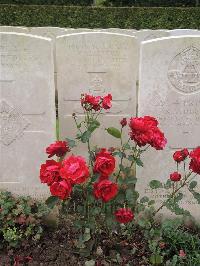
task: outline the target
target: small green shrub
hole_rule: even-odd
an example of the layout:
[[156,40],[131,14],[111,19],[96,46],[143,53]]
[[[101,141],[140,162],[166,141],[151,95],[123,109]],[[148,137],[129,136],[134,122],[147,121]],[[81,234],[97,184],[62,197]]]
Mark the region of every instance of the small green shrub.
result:
[[22,244],[26,240],[31,239],[35,241],[39,239],[41,235],[43,230],[41,224],[41,218],[48,214],[49,210],[45,204],[35,201],[28,197],[24,197],[14,198],[10,192],[0,192],[0,230],[1,248],[5,245],[12,247],[16,247]]
[[0,5],[0,25],[31,26],[29,27],[40,26],[73,27],[74,28],[107,28],[111,27],[141,29],[149,28],[152,29],[163,29],[186,28],[191,28],[196,29],[200,28],[200,8],[168,8],[170,7],[162,8],[132,8],[128,7],[124,8],[110,7],[112,8],[100,7],[80,7],[58,6],[16,5]]

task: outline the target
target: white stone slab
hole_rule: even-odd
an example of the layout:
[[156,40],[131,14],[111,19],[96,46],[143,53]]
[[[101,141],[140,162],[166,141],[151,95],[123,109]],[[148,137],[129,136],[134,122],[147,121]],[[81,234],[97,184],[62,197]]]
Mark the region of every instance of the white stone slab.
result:
[[45,198],[49,195],[48,188],[40,183],[39,174],[40,164],[46,160],[45,147],[55,140],[55,93],[53,75],[53,48],[51,40],[30,35],[14,33],[0,33],[0,126],[1,130],[0,137],[0,190],[7,190],[19,195],[28,195],[40,199]]
[[24,27],[10,26],[0,26],[0,32],[9,32],[24,33],[28,33],[28,28]]
[[170,30],[169,33],[170,36],[174,36],[189,35],[200,35],[200,31],[199,30],[191,29],[173,29],[175,30]]
[[169,32],[166,30],[155,30],[146,29],[142,30],[135,32],[135,36],[137,37],[139,42],[147,41],[153,39],[165,37],[168,37],[169,36]]
[[[104,128],[112,125],[119,127],[119,122],[121,118],[130,114],[136,115],[136,76],[137,70],[139,49],[138,44],[135,38],[130,36],[110,33],[83,33],[81,34],[74,34],[58,37],[56,46],[58,79],[59,107],[60,131],[61,138],[70,137],[74,137],[75,129],[70,127],[73,122],[71,116],[73,112],[80,116],[83,114],[80,103],[80,96],[83,92],[95,95],[105,95],[110,92],[113,96],[113,108],[108,112],[104,121],[103,130],[98,130],[93,143],[102,146],[111,146],[116,145],[112,137],[104,133]],[[85,154],[85,150],[81,147],[78,151]],[[119,145],[119,140],[116,144]]]
[[[168,141],[167,148],[163,151],[158,151],[151,149],[144,157],[145,167],[138,170],[138,188],[142,195],[152,196],[157,200],[161,200],[166,196],[160,191],[152,194],[148,188],[149,181],[153,179],[158,179],[165,182],[169,177],[170,173],[176,171],[176,166],[172,156],[176,149],[187,148],[191,149],[200,145],[200,140],[199,136],[200,130],[200,43],[200,37],[188,36],[178,37],[164,38],[151,41],[143,42],[141,50],[140,73],[139,106],[139,116],[148,115],[156,117],[160,123],[160,127],[164,131]],[[187,209],[200,221],[200,217],[199,206],[195,200],[192,200],[192,195],[185,194],[182,205]],[[200,186],[198,186],[198,192],[200,192]],[[198,182],[199,177],[195,178]]]
[[102,29],[101,31],[103,32],[107,32],[121,34],[129,35],[134,36],[137,31],[133,29],[128,29],[114,28],[110,28],[106,29]]

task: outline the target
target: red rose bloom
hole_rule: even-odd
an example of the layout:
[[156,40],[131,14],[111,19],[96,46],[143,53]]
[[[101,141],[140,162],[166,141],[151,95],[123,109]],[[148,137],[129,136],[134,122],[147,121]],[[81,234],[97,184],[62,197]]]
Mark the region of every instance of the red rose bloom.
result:
[[111,94],[107,94],[109,95],[103,97],[102,106],[104,109],[110,109],[112,106],[112,102],[111,104],[112,99],[112,95]]
[[181,163],[180,162],[185,160],[189,154],[188,148],[187,150],[185,147],[185,149],[178,151],[176,151],[173,155],[174,162],[175,160],[177,163]]
[[93,193],[96,199],[101,199],[105,202],[107,202],[114,198],[116,195],[118,191],[118,187],[116,183],[114,183],[107,179],[106,179],[94,184],[94,188]]
[[80,184],[86,181],[86,180],[89,176],[89,171],[88,167],[84,158],[80,156],[73,156],[73,155],[67,158],[68,159],[63,160],[62,164],[62,168],[60,170],[60,174],[62,178],[70,181],[74,184]]
[[115,212],[115,214],[116,220],[120,223],[126,224],[127,223],[131,222],[133,220],[134,216],[134,215],[131,209],[129,208],[121,208],[119,209]]
[[165,146],[167,142],[166,137],[165,139],[164,133],[161,132],[159,128],[157,128],[157,127],[153,129],[151,135],[151,140],[149,144],[157,150],[162,150]]
[[127,120],[128,119],[124,118],[120,121],[121,126],[124,127],[127,125]]
[[173,172],[175,173],[170,174],[170,180],[176,182],[180,181],[181,179],[181,174],[177,172]]
[[65,141],[56,141],[56,142],[52,144],[48,147],[46,149],[46,153],[49,154],[48,158],[49,158],[55,155],[59,157],[61,157],[65,155],[66,153],[70,151],[70,149],[67,142]]
[[100,110],[101,105],[100,107],[101,97],[99,96],[94,96],[86,94],[85,93],[81,99],[81,104],[86,111],[92,110],[92,109],[96,111]]
[[54,181],[55,182],[59,181],[60,177],[59,170],[60,172],[61,163],[57,162],[53,160],[47,160],[46,163],[41,165],[40,172],[40,177],[41,183],[47,183],[47,185],[51,185]]
[[155,148],[159,150],[163,149],[167,142],[166,137],[165,139],[164,135],[157,126],[158,125],[158,121],[154,118],[149,116],[143,116],[145,117],[135,118],[131,118],[130,121],[129,125],[131,130],[130,135],[131,139],[135,141],[139,147],[144,146],[148,144]]
[[52,195],[52,196],[56,196],[63,200],[69,197],[72,191],[72,187],[70,183],[71,182],[65,181],[67,180],[63,180],[59,182],[54,182],[50,187],[50,191]]
[[94,172],[100,173],[100,174],[104,176],[108,176],[113,173],[113,172],[115,168],[115,159],[106,149],[102,149],[96,156],[96,158],[94,166]]
[[193,171],[195,173],[200,174],[200,147],[198,147],[191,152],[190,153],[191,163],[190,161],[189,169]]

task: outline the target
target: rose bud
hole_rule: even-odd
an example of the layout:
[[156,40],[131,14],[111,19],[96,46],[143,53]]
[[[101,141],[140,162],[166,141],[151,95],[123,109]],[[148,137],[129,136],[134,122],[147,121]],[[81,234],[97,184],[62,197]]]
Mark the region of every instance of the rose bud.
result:
[[173,155],[173,159],[178,163],[179,163],[185,160],[189,154],[188,150],[185,148],[185,149],[178,151],[176,151]]
[[127,125],[127,120],[128,119],[124,118],[120,121],[121,126],[124,127]]
[[173,172],[175,173],[170,174],[170,180],[176,182],[180,181],[181,179],[181,174],[177,172]]

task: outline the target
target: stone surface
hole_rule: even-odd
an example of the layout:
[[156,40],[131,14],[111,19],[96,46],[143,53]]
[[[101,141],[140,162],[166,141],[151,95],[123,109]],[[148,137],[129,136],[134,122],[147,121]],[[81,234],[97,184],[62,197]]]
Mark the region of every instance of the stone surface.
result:
[[[102,130],[98,130],[92,142],[103,147],[108,146],[119,145],[119,141],[114,142],[112,138],[105,133],[104,128],[112,125],[119,127],[119,122],[121,118],[130,114],[135,115],[136,111],[136,79],[139,49],[136,39],[133,37],[124,35],[107,33],[83,33],[58,37],[56,46],[57,50],[58,81],[59,105],[60,133],[61,139],[74,137],[75,132],[75,128],[71,126],[73,122],[71,116],[74,111],[80,117],[83,113],[80,103],[80,97],[81,93],[89,93],[95,95],[105,95],[109,93],[113,94],[113,106],[111,110],[106,113],[106,119]],[[82,154],[86,154],[85,149],[80,146],[79,153],[82,148]]]
[[169,33],[170,36],[174,36],[189,35],[200,35],[200,31],[199,30],[191,29],[173,29],[175,30],[170,30]]
[[56,62],[55,47],[56,43],[55,43],[57,35],[58,36],[60,36],[66,34],[66,28],[52,27],[31,27],[33,28],[29,28],[29,33],[33,35],[36,35],[49,38],[52,40],[53,46],[54,64],[54,77],[56,92],[57,94],[57,86],[56,88],[57,81],[56,83],[57,77],[57,69]]
[[[173,154],[176,149],[187,148],[192,149],[200,145],[199,133],[200,131],[200,43],[200,37],[174,37],[151,41],[143,42],[141,50],[140,80],[139,99],[139,116],[148,115],[156,117],[160,123],[160,127],[164,131],[168,141],[167,148],[163,151],[156,151],[151,148],[144,156],[145,167],[137,171],[138,177],[138,188],[143,195],[150,196],[157,200],[161,201],[166,195],[162,191],[152,192],[148,188],[149,181],[153,179],[158,179],[165,182],[169,177],[170,173],[176,171],[176,165],[172,157]],[[185,192],[182,202],[182,206],[191,211],[192,215],[200,220],[199,206],[196,201],[192,199],[192,195]],[[200,192],[200,187],[198,183],[198,192]],[[195,178],[198,182],[199,177]],[[164,211],[165,215],[168,212]]]
[[52,43],[50,39],[41,38],[19,33],[0,33],[0,107],[0,165],[1,169],[0,174],[0,189],[7,190],[19,195],[29,195],[38,199],[45,198],[49,194],[48,189],[45,185],[40,184],[39,177],[39,172],[40,164],[46,160],[45,151],[45,147],[55,139],[55,109],[54,102],[55,96],[53,74],[53,62]]
[[168,37],[169,35],[168,31],[166,30],[154,30],[144,29],[146,30],[142,30],[135,32],[135,36],[137,37],[139,42],[146,41],[153,39],[165,37]]
[[24,27],[10,26],[0,26],[0,32],[11,32],[24,33],[28,33],[28,28]]

